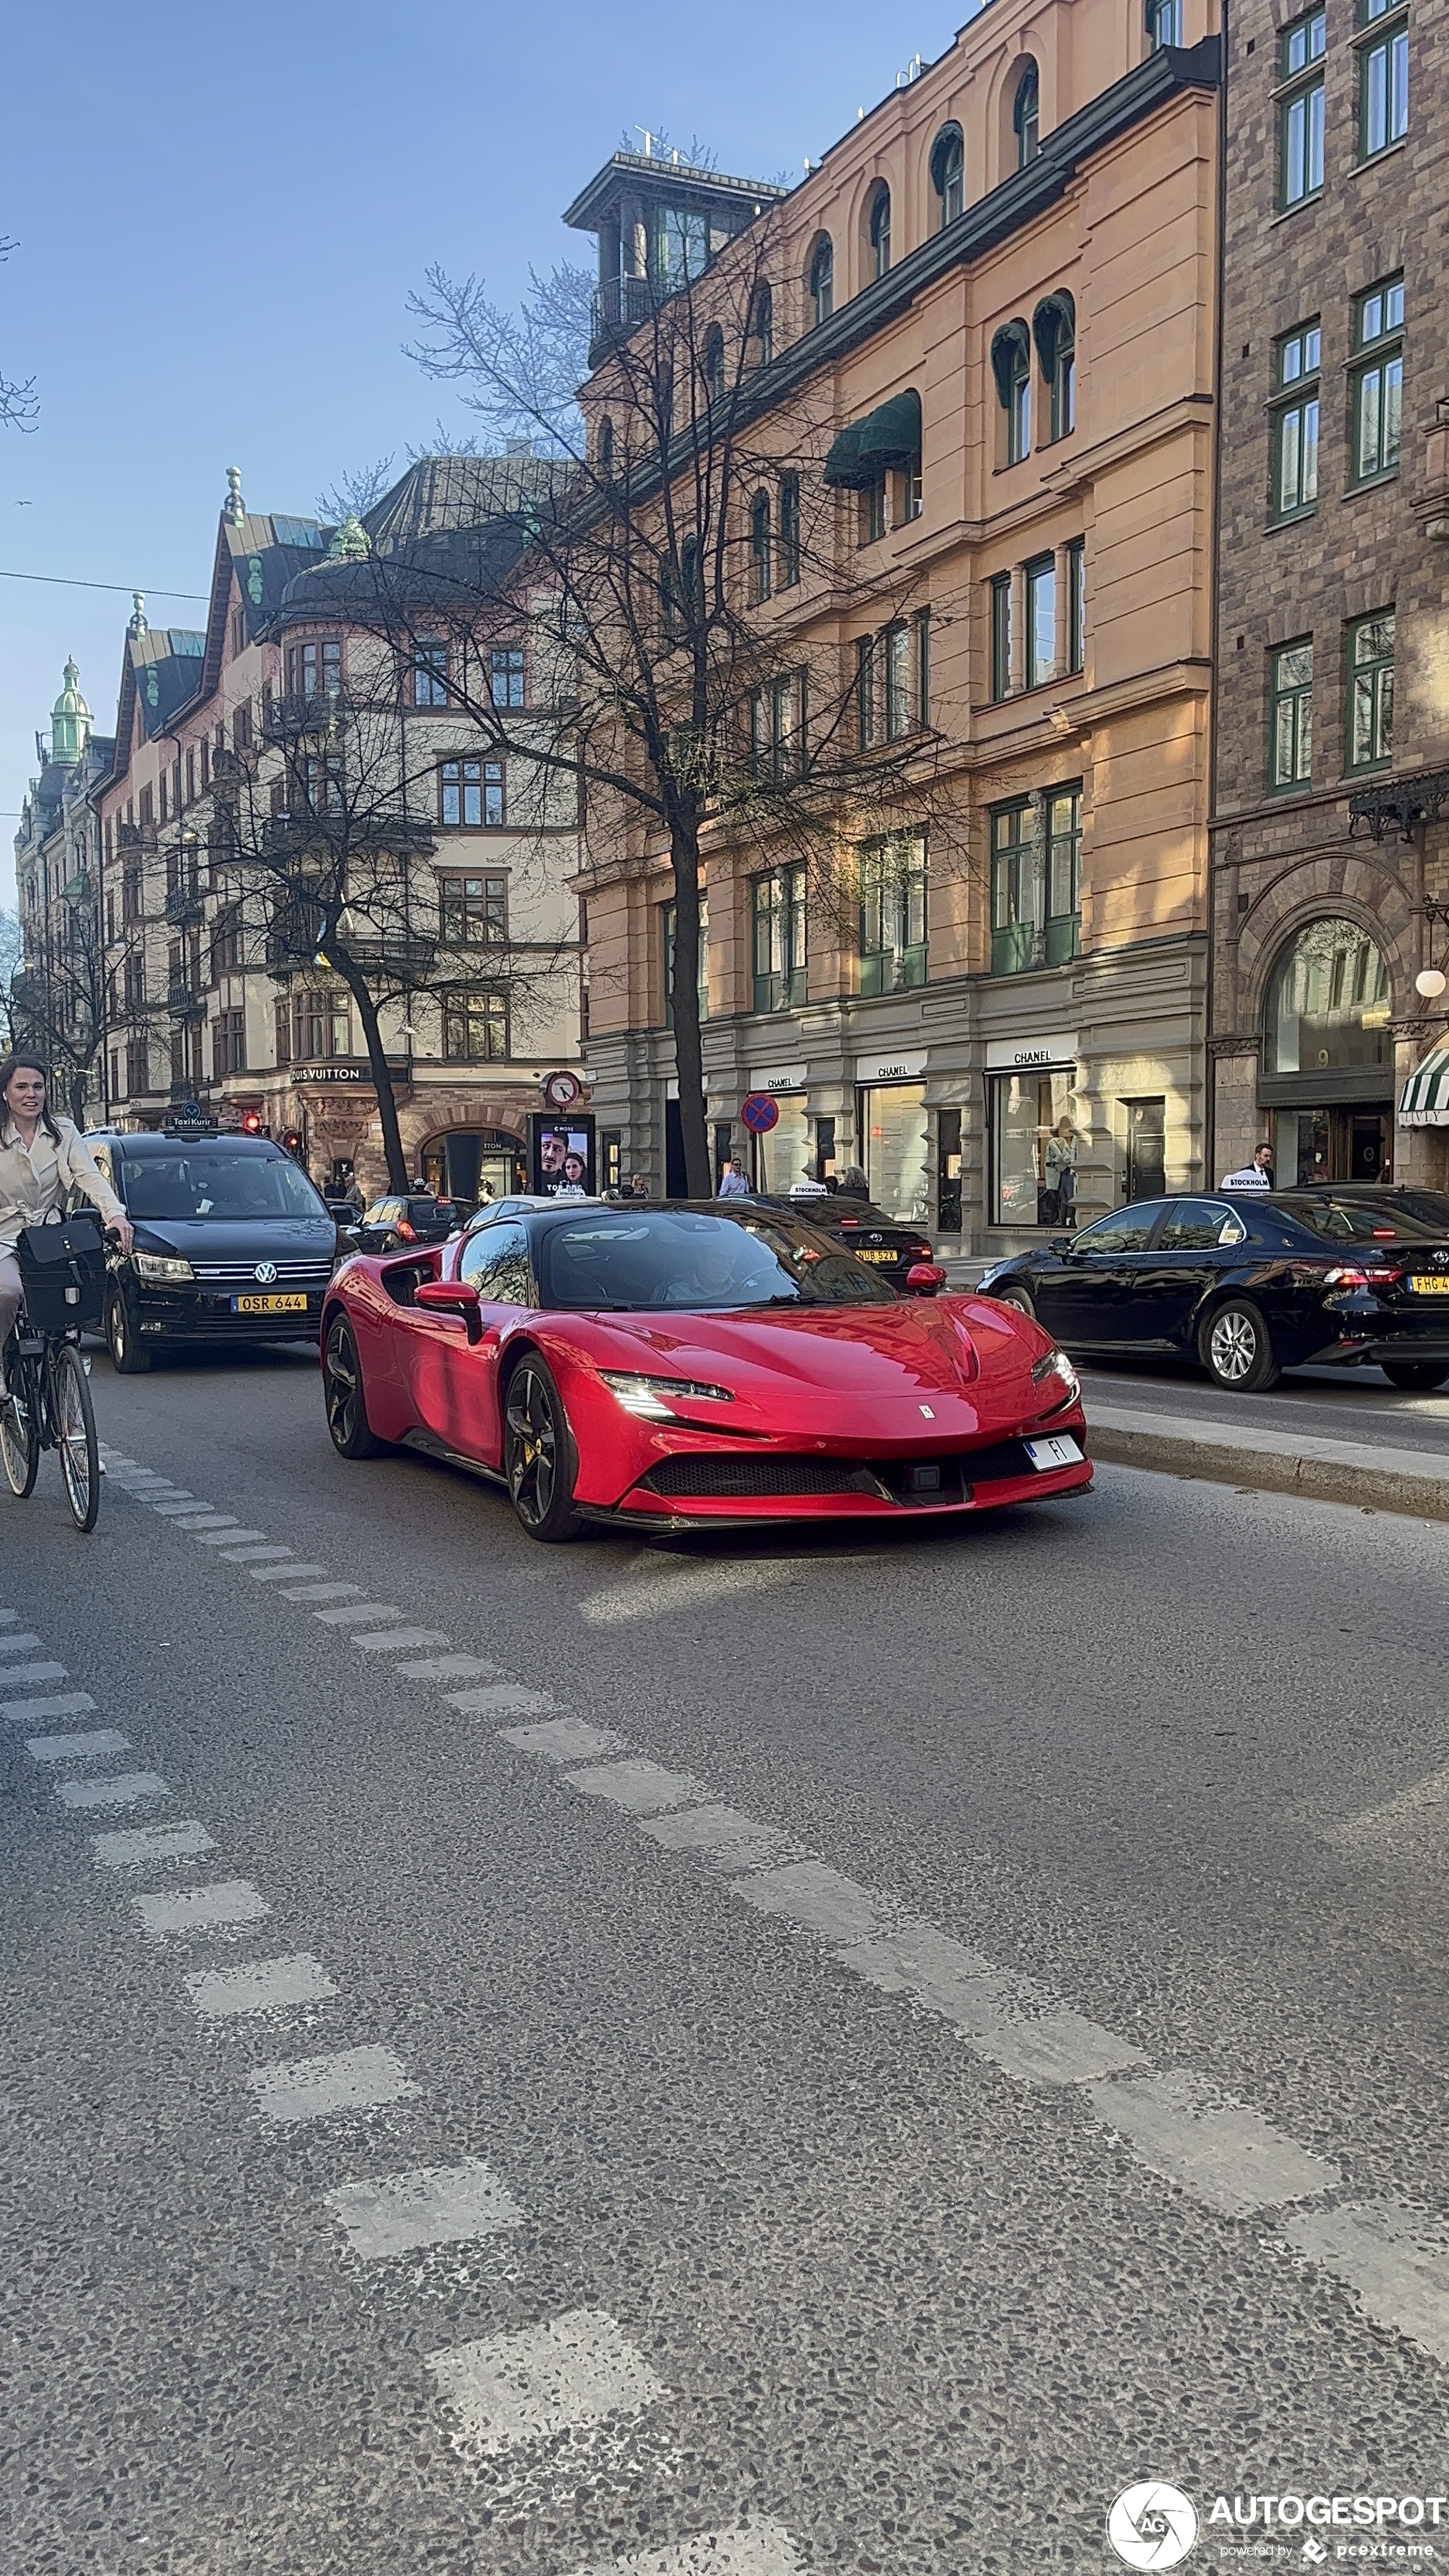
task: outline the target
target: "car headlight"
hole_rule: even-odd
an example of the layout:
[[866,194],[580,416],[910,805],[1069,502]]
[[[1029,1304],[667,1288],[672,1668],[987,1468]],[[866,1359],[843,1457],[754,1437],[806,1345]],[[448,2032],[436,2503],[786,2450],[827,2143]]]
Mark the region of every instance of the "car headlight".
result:
[[[1072,1361],[1062,1349],[1055,1348],[1032,1366],[1031,1375],[1034,1384],[1045,1387],[1054,1398],[1055,1407],[1078,1399],[1080,1395],[1080,1381]],[[1050,1384],[1054,1380],[1059,1382],[1060,1392]]]
[[195,1274],[190,1261],[180,1257],[158,1255],[136,1250],[132,1256],[135,1271],[140,1278],[154,1282],[177,1283],[194,1281]]
[[640,1418],[655,1420],[672,1418],[670,1398],[676,1405],[679,1401],[728,1403],[736,1400],[729,1390],[713,1384],[640,1374],[602,1370],[599,1376],[624,1408]]

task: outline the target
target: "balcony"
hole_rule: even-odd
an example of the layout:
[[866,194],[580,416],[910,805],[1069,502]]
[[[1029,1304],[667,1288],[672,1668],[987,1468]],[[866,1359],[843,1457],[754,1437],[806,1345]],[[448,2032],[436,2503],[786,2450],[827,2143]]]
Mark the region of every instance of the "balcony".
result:
[[228,798],[239,793],[243,772],[243,764],[240,756],[234,749],[220,748],[212,753],[209,784],[211,792],[219,797]]
[[164,906],[164,916],[167,923],[177,925],[200,917],[204,907],[204,896],[198,881],[187,881],[168,890]]
[[265,943],[265,962],[268,969],[285,973],[309,967],[315,958],[321,930],[321,913],[305,906],[292,906],[276,911],[269,926]]
[[342,699],[336,691],[317,695],[281,694],[264,702],[261,729],[263,740],[274,744],[291,742],[310,735],[324,735],[343,715]]
[[167,1007],[169,1015],[174,1019],[186,1021],[202,1017],[205,1012],[205,1000],[200,990],[187,979],[169,982],[167,992]]
[[610,343],[649,319],[675,289],[661,286],[647,277],[618,277],[603,281],[591,298],[589,361],[591,368]]
[[1381,842],[1392,825],[1399,839],[1412,844],[1416,823],[1437,823],[1449,809],[1449,770],[1423,771],[1378,780],[1349,796],[1349,837],[1357,837],[1361,824],[1375,843]]

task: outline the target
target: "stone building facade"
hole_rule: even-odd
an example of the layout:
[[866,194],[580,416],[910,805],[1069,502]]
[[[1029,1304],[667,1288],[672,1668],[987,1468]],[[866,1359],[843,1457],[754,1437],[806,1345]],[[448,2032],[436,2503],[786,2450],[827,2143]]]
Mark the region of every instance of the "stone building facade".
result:
[[1260,1138],[1274,1143],[1279,1182],[1356,1178],[1447,1184],[1445,1130],[1401,1127],[1396,1109],[1404,1081],[1445,1028],[1442,1003],[1420,998],[1415,978],[1446,961],[1449,888],[1449,440],[1449,334],[1440,273],[1449,74],[1444,0],[1328,0],[1307,9],[1248,0],[1233,15],[1226,97],[1211,1023],[1216,1174],[1239,1167]]

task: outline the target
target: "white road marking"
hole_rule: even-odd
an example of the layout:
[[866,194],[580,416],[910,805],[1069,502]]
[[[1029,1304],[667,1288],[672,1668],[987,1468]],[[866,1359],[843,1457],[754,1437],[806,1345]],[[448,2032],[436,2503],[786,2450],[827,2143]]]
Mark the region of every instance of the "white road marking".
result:
[[1335,2189],[1340,2177],[1335,2165],[1302,2149],[1261,2114],[1187,2072],[1175,2071],[1092,2085],[1089,2096],[1100,2119],[1123,2137],[1141,2164],[1186,2189],[1216,2211],[1236,2217]]
[[849,1947],[838,1953],[841,1963],[887,1993],[908,1993],[919,2006],[952,2022],[977,2052],[1020,2081],[1064,2084],[1082,2083],[1148,2064],[1144,2051],[1070,2009],[1057,2005],[1029,1980],[1004,1973],[931,1924],[912,1923],[895,1931]]
[[446,1695],[447,1704],[462,1713],[472,1715],[521,1715],[540,1714],[555,1706],[551,1694],[504,1683],[497,1683]]
[[[268,1582],[326,1575],[328,1568],[315,1564],[300,1564],[294,1561],[290,1563],[264,1566],[255,1564],[251,1569],[252,1579],[262,1582]],[[294,1594],[285,1597],[294,1598],[299,1597]]]
[[760,1911],[781,1916],[813,1932],[846,1944],[866,1939],[879,1925],[880,1899],[826,1863],[809,1859],[733,1881],[733,1891]]
[[[14,1635],[0,1636],[0,1656],[32,1651],[43,1647],[44,1641],[38,1634],[22,1632]],[[5,1676],[0,1672],[0,1682]]]
[[[80,1691],[11,1701],[0,1701],[0,1719],[13,1724],[31,1723],[45,1719],[92,1714],[98,1705],[91,1695]],[[12,1683],[17,1676],[8,1673],[5,1680]]]
[[213,1839],[199,1821],[189,1820],[176,1823],[107,1833],[93,1838],[92,1849],[100,1865],[119,1868],[144,1865],[153,1861],[199,1857],[217,1848]]
[[291,1571],[295,1563],[295,1551],[285,1546],[274,1543],[264,1543],[259,1545],[244,1545],[236,1548],[228,1547],[219,1551],[219,1560],[236,1564],[249,1564],[265,1560],[293,1560],[287,1570]]
[[231,1548],[250,1541],[265,1540],[268,1534],[260,1529],[236,1527],[230,1529],[206,1530],[193,1530],[189,1533],[194,1536],[198,1544],[220,1548]]
[[425,2357],[443,2398],[460,2416],[465,2434],[486,2453],[598,2424],[613,2414],[637,2415],[669,2394],[641,2354],[627,2341],[616,2319],[602,2310],[576,2309],[538,2327],[494,2336]]
[[206,1508],[177,1520],[177,1526],[189,1532],[206,1530],[235,1529],[239,1527],[238,1517],[221,1514]]
[[282,1597],[306,1604],[327,1600],[337,1600],[349,1595],[357,1595],[362,1588],[354,1583],[333,1580],[322,1583],[310,1583],[284,1592]]
[[666,1850],[704,1859],[717,1868],[746,1870],[789,1848],[789,1838],[777,1828],[762,1823],[718,1802],[642,1822],[641,1830]]
[[65,1680],[68,1676],[67,1668],[58,1662],[35,1662],[7,1669],[0,1678],[4,1686],[9,1687],[18,1683],[33,1684]]
[[1448,1764],[1427,1773],[1385,1802],[1365,1809],[1355,1815],[1330,1821],[1313,1820],[1320,1836],[1347,1858],[1369,1861],[1392,1857],[1397,1863],[1403,1859],[1406,1847],[1419,1846],[1421,1856],[1441,1853],[1449,1820],[1449,1768]]
[[70,1780],[58,1782],[57,1797],[60,1803],[73,1810],[94,1809],[137,1804],[150,1799],[168,1798],[173,1794],[165,1780],[153,1772],[138,1771],[86,1780]]
[[590,1625],[616,1625],[644,1619],[666,1619],[681,1610],[709,1605],[731,1597],[752,1598],[763,1583],[785,1583],[801,1580],[802,1567],[786,1559],[771,1561],[751,1559],[737,1564],[715,1563],[661,1571],[656,1557],[640,1560],[638,1576],[600,1591],[579,1604],[579,1615]]
[[333,1626],[340,1626],[360,1622],[396,1618],[402,1615],[397,1606],[364,1600],[329,1609],[319,1609],[312,1614],[321,1622]]
[[498,1665],[487,1659],[460,1652],[431,1657],[421,1661],[403,1664],[397,1668],[401,1676],[419,1681],[434,1682],[446,1680],[482,1679],[498,1674]]
[[0,1610],[0,1627],[6,1627],[16,1623],[19,1617],[18,1611],[8,1609]]
[[1286,2220],[1283,2231],[1293,2248],[1333,2273],[1355,2291],[1373,2322],[1409,2337],[1441,2361],[1449,2361],[1449,2232],[1443,2223],[1393,2203],[1348,2205],[1333,2209],[1295,2212]]
[[171,1500],[157,1500],[149,1505],[160,1516],[169,1517],[195,1513],[206,1506],[198,1504],[196,1498],[188,1495]]
[[400,1652],[430,1647],[446,1648],[451,1641],[441,1632],[405,1627],[356,1635],[351,1640],[355,1647],[368,1652]]
[[86,1733],[31,1738],[26,1740],[26,1749],[35,1760],[43,1762],[59,1762],[107,1757],[132,1749],[130,1742],[122,1733],[112,1729],[101,1729]]
[[472,2241],[520,2224],[523,2214],[499,2178],[479,2159],[469,2158],[453,2168],[421,2168],[377,2180],[347,2183],[325,2194],[327,2203],[349,2235],[353,2251],[365,2258],[380,2258],[436,2244]]
[[803,2565],[789,2532],[771,2519],[738,2530],[706,2532],[675,2543],[575,2569],[571,2576],[803,2576]]
[[575,1717],[565,1717],[534,1725],[498,1729],[500,1739],[527,1753],[543,1757],[559,1764],[601,1756],[624,1748],[625,1739],[613,1730],[601,1728]]
[[217,2020],[325,2000],[338,1992],[337,1986],[318,1960],[309,1954],[295,1954],[218,1970],[199,1971],[188,1975],[185,1981],[194,2004],[203,2015]]
[[316,2119],[340,2113],[377,2107],[418,2094],[421,2088],[409,2079],[401,2060],[386,2046],[366,2045],[334,2054],[281,2062],[252,2072],[247,2079],[262,2115],[280,2124]]
[[596,1769],[573,1770],[564,1774],[570,1786],[587,1795],[601,1798],[625,1812],[640,1817],[653,1816],[669,1808],[696,1804],[706,1795],[702,1784],[691,1775],[673,1772],[653,1761],[633,1756]]
[[252,1882],[234,1881],[180,1891],[174,1894],[142,1893],[133,1898],[145,1930],[154,1937],[249,1923],[267,1918],[270,1912],[269,1905]]

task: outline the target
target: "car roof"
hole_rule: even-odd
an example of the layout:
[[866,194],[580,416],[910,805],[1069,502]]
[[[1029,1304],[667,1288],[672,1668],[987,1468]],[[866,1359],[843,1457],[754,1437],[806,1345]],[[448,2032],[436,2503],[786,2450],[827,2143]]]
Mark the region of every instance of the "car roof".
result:
[[101,1142],[121,1149],[124,1154],[172,1151],[182,1145],[203,1145],[209,1150],[293,1161],[272,1139],[252,1135],[224,1134],[167,1134],[153,1130],[143,1131],[92,1129],[85,1132],[85,1143]]

